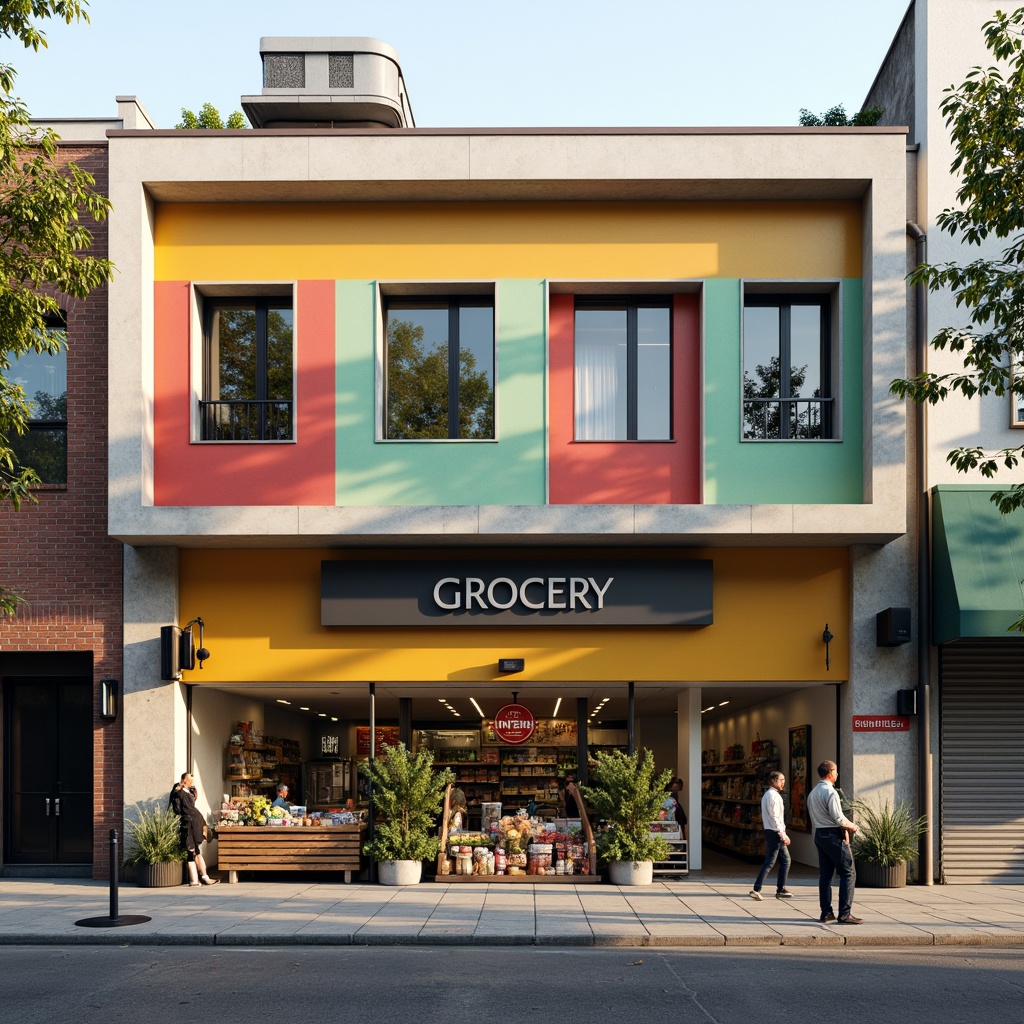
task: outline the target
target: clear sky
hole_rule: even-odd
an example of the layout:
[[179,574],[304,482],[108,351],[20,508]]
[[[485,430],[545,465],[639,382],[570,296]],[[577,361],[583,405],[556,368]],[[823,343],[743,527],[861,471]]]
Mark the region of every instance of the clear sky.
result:
[[818,113],[840,102],[851,112],[859,108],[907,8],[909,0],[413,0],[181,0],[157,4],[139,0],[91,0],[91,24],[45,26],[49,47],[36,53],[4,40],[0,58],[18,69],[17,91],[35,118],[115,116],[115,95],[137,95],[159,127],[174,127],[184,106],[195,110],[209,100],[225,114],[240,107],[239,97],[262,91],[259,39],[263,36],[371,36],[390,44],[398,53],[418,127],[795,125],[803,106]]

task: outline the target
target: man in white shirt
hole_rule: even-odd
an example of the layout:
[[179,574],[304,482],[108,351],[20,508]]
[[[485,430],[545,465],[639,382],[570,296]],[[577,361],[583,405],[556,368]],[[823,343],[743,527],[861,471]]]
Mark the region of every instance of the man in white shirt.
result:
[[792,894],[785,887],[791,861],[789,850],[790,840],[787,834],[784,818],[784,804],[781,794],[785,785],[785,775],[779,771],[773,771],[769,776],[769,785],[762,798],[761,807],[766,852],[764,861],[750,894],[751,898],[762,901],[761,888],[768,874],[779,857],[780,863],[777,883],[776,898],[783,899],[791,898]]
[[[818,765],[819,783],[807,796],[807,811],[813,828],[819,863],[819,899],[821,914],[819,920],[823,923],[855,925],[863,922],[851,913],[856,879],[856,874],[849,836],[858,830],[858,826],[843,814],[840,797],[834,785],[839,775],[836,763],[827,760]],[[839,873],[839,916],[837,921],[832,908],[832,878]]]

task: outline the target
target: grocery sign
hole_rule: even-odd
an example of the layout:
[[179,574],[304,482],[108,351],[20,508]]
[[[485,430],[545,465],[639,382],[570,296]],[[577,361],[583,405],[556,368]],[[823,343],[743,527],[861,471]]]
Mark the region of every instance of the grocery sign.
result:
[[533,735],[536,725],[536,721],[531,711],[523,705],[515,704],[510,704],[503,707],[496,715],[493,722],[493,731],[500,741],[509,744],[520,744],[525,742]]

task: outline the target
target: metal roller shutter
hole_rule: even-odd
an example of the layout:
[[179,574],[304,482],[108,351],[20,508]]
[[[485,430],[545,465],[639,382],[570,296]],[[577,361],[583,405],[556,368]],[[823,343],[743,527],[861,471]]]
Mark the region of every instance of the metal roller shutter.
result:
[[1024,638],[1004,641],[960,642],[940,648],[941,740],[941,864],[943,881],[950,883],[1024,883],[1024,660]]

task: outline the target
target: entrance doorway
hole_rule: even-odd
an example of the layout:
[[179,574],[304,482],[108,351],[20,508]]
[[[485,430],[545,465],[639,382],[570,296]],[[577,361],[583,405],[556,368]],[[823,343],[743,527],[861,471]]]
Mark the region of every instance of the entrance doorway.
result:
[[92,679],[75,678],[4,678],[4,777],[5,781],[4,818],[4,861],[6,865],[84,865],[93,863],[93,820]]

